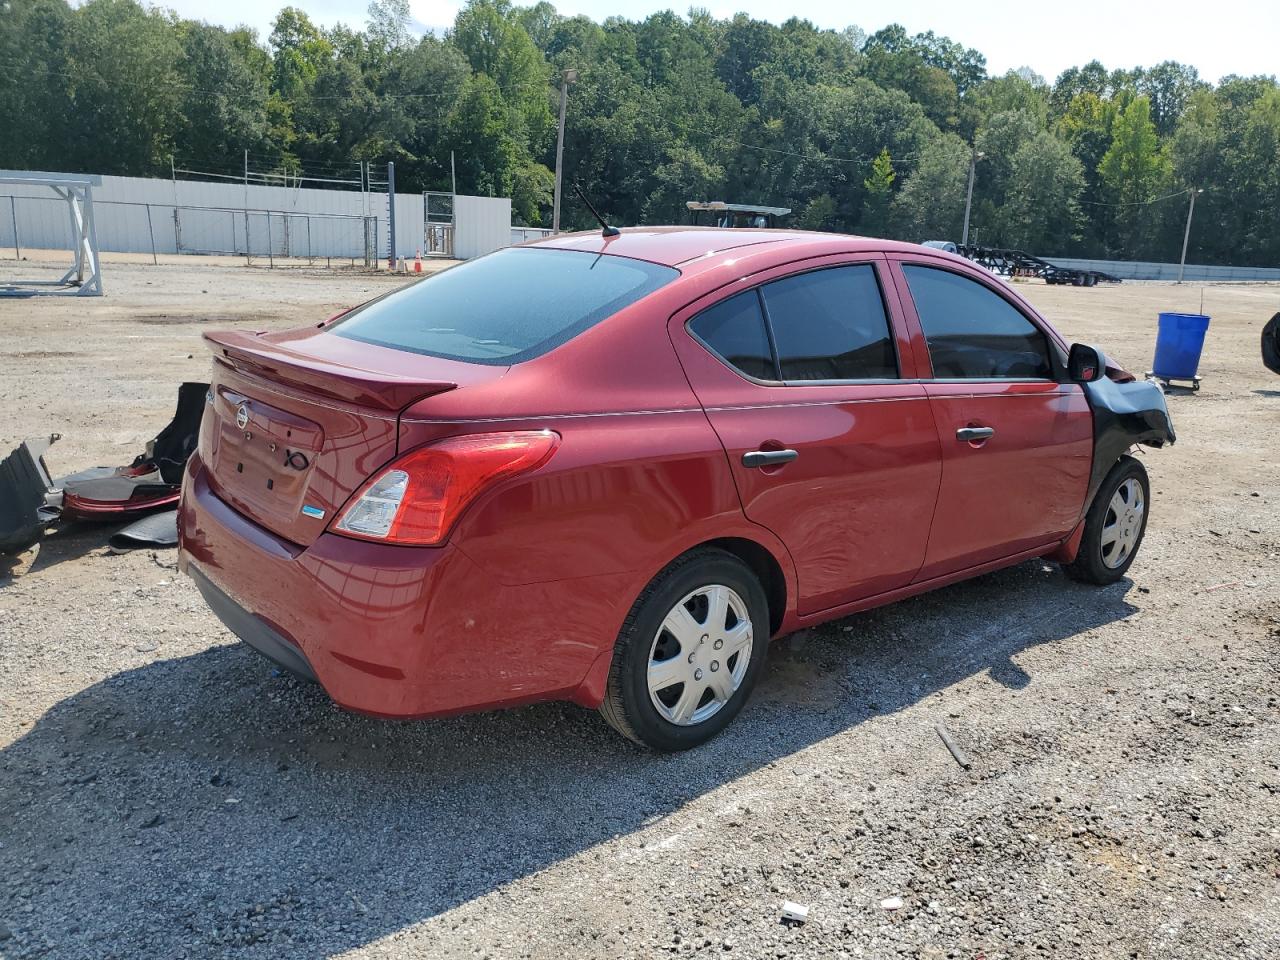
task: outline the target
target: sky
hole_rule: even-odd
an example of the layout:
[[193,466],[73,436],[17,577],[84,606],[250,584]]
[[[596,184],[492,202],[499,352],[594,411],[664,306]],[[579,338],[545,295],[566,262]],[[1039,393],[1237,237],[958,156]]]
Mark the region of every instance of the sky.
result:
[[[1131,0],[978,0],[914,0],[900,5],[829,0],[794,0],[782,5],[773,0],[703,0],[699,4],[721,19],[739,12],[778,23],[793,15],[811,20],[819,27],[840,29],[853,23],[870,33],[896,20],[913,33],[931,30],[984,53],[992,75],[1027,66],[1051,82],[1066,68],[1097,59],[1109,68],[1147,66],[1171,59],[1196,67],[1203,78],[1215,82],[1227,74],[1280,73],[1280,2],[1259,0],[1172,1],[1140,4]],[[258,0],[165,0],[160,4],[184,16],[229,26],[248,24],[265,40],[276,11],[287,3]],[[638,20],[660,9],[687,11],[691,3],[645,0],[551,0],[563,15],[583,14],[599,21],[614,14]],[[341,22],[356,27],[364,25],[367,0],[291,0],[325,27]],[[459,0],[409,0],[414,18],[425,28],[441,30],[451,25],[460,5]]]

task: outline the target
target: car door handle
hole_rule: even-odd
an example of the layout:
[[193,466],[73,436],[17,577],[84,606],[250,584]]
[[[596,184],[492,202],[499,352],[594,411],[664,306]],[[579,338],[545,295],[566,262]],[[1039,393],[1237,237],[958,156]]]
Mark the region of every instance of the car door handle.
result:
[[994,436],[995,432],[994,428],[988,427],[967,427],[956,430],[956,436],[957,440],[965,442],[974,442],[988,439]]
[[784,464],[796,460],[798,456],[798,451],[791,449],[783,449],[779,450],[757,450],[744,453],[742,457],[742,463],[744,467],[757,468]]

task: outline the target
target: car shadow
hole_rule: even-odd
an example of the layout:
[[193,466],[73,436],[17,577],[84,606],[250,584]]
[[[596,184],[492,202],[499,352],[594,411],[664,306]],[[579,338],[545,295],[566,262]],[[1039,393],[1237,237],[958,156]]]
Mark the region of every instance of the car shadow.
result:
[[661,756],[636,748],[610,731],[594,713],[561,703],[419,723],[382,721],[341,712],[315,687],[285,677],[243,645],[226,645],[116,674],[56,704],[0,755],[0,879],[0,920],[10,928],[12,956],[115,956],[124,944],[137,956],[313,956],[337,954],[380,939],[669,815],[693,799],[836,734],[850,735],[868,718],[903,710],[954,684],[984,673],[1013,690],[1036,682],[1014,661],[1019,652],[1130,616],[1129,580],[1101,590],[1070,583],[1055,566],[1036,561],[796,635],[774,644],[767,671],[745,711],[719,739],[686,754]]

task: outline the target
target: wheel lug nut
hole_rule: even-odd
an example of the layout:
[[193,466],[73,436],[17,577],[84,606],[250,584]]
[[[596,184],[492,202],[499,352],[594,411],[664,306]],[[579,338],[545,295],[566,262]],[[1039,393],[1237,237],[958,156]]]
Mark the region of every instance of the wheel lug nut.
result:
[[718,661],[712,661],[710,665],[710,671],[714,672],[718,671]]
[[718,650],[723,647],[723,640],[717,639],[714,643],[714,649]]
[[699,682],[702,679],[703,673],[701,669],[697,669],[694,674],[694,679]]

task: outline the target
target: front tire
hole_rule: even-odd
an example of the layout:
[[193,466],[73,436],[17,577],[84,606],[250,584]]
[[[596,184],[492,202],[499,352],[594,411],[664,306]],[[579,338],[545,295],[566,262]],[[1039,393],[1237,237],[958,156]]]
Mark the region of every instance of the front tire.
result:
[[763,588],[751,569],[734,555],[716,548],[702,548],[679,558],[658,575],[637,598],[618,636],[601,713],[609,724],[635,742],[665,752],[685,750],[700,745],[720,733],[741,710],[762,669],[770,636],[768,606]]
[[1100,486],[1086,516],[1085,529],[1076,558],[1063,568],[1073,579],[1099,585],[1114,583],[1124,576],[1135,558],[1145,535],[1150,497],[1149,480],[1144,466],[1132,456],[1125,455],[1118,460]]

